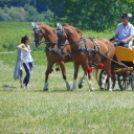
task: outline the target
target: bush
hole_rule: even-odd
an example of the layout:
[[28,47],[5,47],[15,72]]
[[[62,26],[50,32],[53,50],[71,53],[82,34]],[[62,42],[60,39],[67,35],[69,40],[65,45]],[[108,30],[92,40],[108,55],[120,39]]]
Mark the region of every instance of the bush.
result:
[[19,22],[27,21],[26,10],[25,12],[24,8],[20,7],[21,8],[17,7],[13,7],[9,8],[5,6],[2,10],[2,8],[0,8],[0,21],[21,21]]

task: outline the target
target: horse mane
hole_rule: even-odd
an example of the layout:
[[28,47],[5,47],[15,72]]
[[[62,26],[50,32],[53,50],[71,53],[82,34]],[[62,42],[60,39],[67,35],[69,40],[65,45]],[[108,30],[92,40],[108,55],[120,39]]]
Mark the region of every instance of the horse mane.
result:
[[63,23],[62,26],[66,27],[71,26],[67,23]]
[[80,35],[83,35],[82,31],[72,26],[67,23],[63,23],[62,26],[65,27],[71,27],[75,29]]
[[53,30],[54,32],[55,30],[53,28],[43,22],[36,24],[40,27],[43,26],[48,27],[48,28]]
[[82,31],[74,27],[79,34],[82,35],[83,35]]
[[46,25],[44,22],[41,22],[37,24],[39,26]]

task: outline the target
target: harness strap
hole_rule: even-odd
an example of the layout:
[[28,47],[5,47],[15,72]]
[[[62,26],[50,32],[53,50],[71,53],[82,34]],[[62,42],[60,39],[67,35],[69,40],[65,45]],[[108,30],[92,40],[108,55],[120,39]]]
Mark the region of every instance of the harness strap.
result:
[[91,51],[85,39],[84,37],[84,40],[85,48],[88,52],[89,56],[89,66],[92,66],[91,53],[90,54]]
[[81,40],[80,38],[78,48],[82,48],[83,45],[81,45],[83,40],[84,40],[83,36],[81,36]]
[[47,60],[49,60],[51,53],[51,48],[46,46],[45,51],[48,51],[49,53],[48,58],[47,56]]
[[41,44],[43,43],[48,44],[54,44],[51,46],[53,46],[57,43],[55,42],[56,43],[51,42],[47,42],[43,41],[38,43]]
[[[97,46],[96,48],[97,45],[94,40],[94,39],[89,37],[89,39],[93,42],[94,46],[95,51],[96,50],[94,54],[92,59],[96,58],[95,57],[95,54],[100,62],[100,57],[99,59],[97,52]],[[98,49],[98,51],[99,51],[99,50]]]
[[[91,53],[89,52],[94,52],[94,57],[93,55],[92,61],[94,59],[95,55],[99,54],[98,53],[105,58],[106,58],[114,62],[119,65],[124,65],[122,63],[118,63],[118,62],[110,58],[106,55],[102,53],[98,50],[97,49],[96,44],[93,39],[94,38],[88,38],[92,40],[90,41],[92,41],[94,45],[94,49],[88,48],[87,42],[86,41],[84,37],[82,36],[80,40],[74,42],[70,43],[67,44],[73,44],[81,41],[82,40],[84,40],[85,46],[85,48],[81,48],[73,50],[71,50],[71,53],[76,52],[80,52],[84,51],[87,52],[88,50],[89,54]],[[90,54],[89,56],[89,60],[90,58]],[[91,63],[91,62],[89,64],[93,65]],[[98,60],[99,60],[99,59],[98,58]],[[92,60],[90,60],[90,61],[91,61]]]
[[70,58],[66,61],[68,61],[71,57],[70,53],[65,52],[58,49],[47,47],[46,47],[45,51],[48,51],[49,52],[49,56],[48,56],[47,60],[49,60],[51,53],[52,52],[54,52],[61,56],[68,56]]

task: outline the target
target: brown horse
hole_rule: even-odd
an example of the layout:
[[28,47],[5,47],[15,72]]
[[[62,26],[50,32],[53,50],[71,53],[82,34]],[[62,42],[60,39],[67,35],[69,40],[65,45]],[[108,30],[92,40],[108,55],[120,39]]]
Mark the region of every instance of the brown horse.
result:
[[45,82],[44,86],[43,91],[47,91],[48,89],[48,77],[54,64],[54,63],[58,63],[60,66],[62,73],[63,78],[65,81],[67,90],[70,90],[70,86],[67,80],[66,74],[65,63],[65,62],[69,62],[73,60],[69,57],[68,53],[64,53],[66,52],[70,52],[71,51],[71,47],[69,45],[65,46],[63,50],[64,52],[63,54],[63,52],[58,50],[56,44],[55,46],[57,39],[56,34],[54,29],[44,23],[38,23],[40,24],[32,23],[33,29],[34,44],[36,48],[37,47],[40,46],[42,38],[44,37],[46,45],[46,55],[48,59],[48,63],[47,68],[45,75]]
[[[62,24],[58,24],[57,27],[57,36],[58,40],[57,44],[59,49],[61,48],[61,46],[66,39],[69,41],[71,48],[71,55],[74,62],[74,70],[75,68],[74,77],[74,81],[72,90],[75,90],[76,86],[76,82],[79,66],[81,65],[84,71],[85,77],[87,81],[89,86],[89,90],[94,90],[91,80],[91,77],[90,72],[88,76],[88,69],[90,69],[89,66],[94,65],[98,65],[100,62],[104,64],[103,70],[105,70],[109,79],[110,87],[109,85],[109,90],[112,91],[111,66],[110,68],[111,63],[111,59],[113,59],[115,53],[115,49],[113,44],[109,41],[108,40],[103,38],[93,39],[82,36],[82,34],[79,30],[72,26],[66,23]],[[84,77],[83,78],[84,80]]]

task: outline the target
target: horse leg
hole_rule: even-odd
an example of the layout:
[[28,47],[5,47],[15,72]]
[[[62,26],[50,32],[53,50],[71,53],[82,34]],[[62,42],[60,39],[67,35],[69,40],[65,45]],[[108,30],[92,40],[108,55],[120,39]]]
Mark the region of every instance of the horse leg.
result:
[[98,83],[99,87],[101,88],[99,83],[98,74],[99,70],[96,66],[93,70],[93,74],[95,78],[97,83]]
[[67,80],[66,75],[65,63],[63,62],[61,62],[60,65],[61,71],[62,69],[62,74],[64,81],[65,79],[66,87],[67,89],[65,90],[69,91],[70,90],[70,86]]
[[105,88],[105,86],[107,78],[107,73],[106,76],[105,75],[103,82],[102,80],[101,90],[104,90]]
[[78,73],[79,68],[79,64],[78,64],[74,62],[74,67],[75,71],[74,72],[74,76],[73,87],[71,91],[74,91],[76,88],[76,81]]
[[45,82],[44,86],[43,91],[48,91],[48,78],[50,71],[51,73],[51,68],[52,68],[54,63],[50,61],[48,61],[47,69],[45,75]]
[[92,84],[91,77],[91,73],[90,73],[86,75],[86,79],[88,83],[89,87],[89,91],[92,90],[90,91],[94,91],[94,88]]
[[97,68],[93,69],[95,70],[95,78],[99,86],[101,86],[99,84],[98,75],[99,69]]
[[111,71],[110,64],[111,66],[111,61],[110,60],[106,60],[106,66],[107,64],[106,70],[107,76],[108,74],[109,85],[109,89],[107,90],[112,91],[112,82]]
[[110,76],[109,79],[109,91],[110,91],[114,90],[112,88],[112,80]]
[[91,73],[88,74],[87,72],[88,64],[86,65],[82,65],[82,67],[84,71],[85,75],[85,79],[86,79],[89,86],[89,91],[92,90],[90,91],[94,91],[94,90],[91,79]]
[[83,86],[83,81],[85,77],[85,74],[80,80],[79,84],[79,88],[82,88]]

